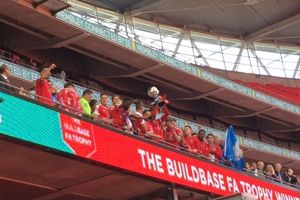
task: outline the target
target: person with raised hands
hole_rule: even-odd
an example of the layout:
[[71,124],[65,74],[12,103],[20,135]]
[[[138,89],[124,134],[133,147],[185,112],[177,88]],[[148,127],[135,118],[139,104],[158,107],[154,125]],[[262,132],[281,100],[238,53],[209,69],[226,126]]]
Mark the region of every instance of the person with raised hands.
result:
[[37,97],[36,98],[37,101],[51,106],[53,105],[52,98],[52,91],[51,86],[48,81],[47,79],[51,76],[51,70],[55,69],[56,68],[56,64],[52,64],[48,67],[42,68],[40,72],[40,78],[36,80],[36,86],[35,84],[36,93]]

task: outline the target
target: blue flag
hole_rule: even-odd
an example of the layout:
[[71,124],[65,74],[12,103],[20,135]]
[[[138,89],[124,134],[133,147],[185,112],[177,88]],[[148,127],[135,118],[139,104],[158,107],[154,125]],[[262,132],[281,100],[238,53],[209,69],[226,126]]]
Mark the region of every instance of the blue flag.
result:
[[233,167],[236,169],[241,170],[241,171],[245,169],[245,163],[243,158],[242,156],[239,160],[235,161],[233,161]]
[[242,156],[242,151],[239,146],[239,142],[234,130],[233,126],[231,126],[227,129],[226,133],[225,142],[223,153],[224,157],[228,160],[232,162],[233,166],[237,169],[242,170],[244,167],[244,160]]

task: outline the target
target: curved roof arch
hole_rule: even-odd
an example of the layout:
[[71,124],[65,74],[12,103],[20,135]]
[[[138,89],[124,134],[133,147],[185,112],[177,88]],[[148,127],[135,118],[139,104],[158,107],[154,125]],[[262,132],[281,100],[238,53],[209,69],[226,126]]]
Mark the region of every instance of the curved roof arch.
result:
[[[98,23],[109,28],[123,36],[137,40],[146,45],[159,50],[168,55],[191,64],[205,66],[232,71],[237,71],[241,72],[290,78],[300,78],[299,68],[300,66],[300,47],[296,44],[292,44],[284,45],[279,41],[271,43],[267,41],[262,41],[263,37],[270,36],[272,31],[279,31],[297,25],[300,20],[300,14],[280,21],[251,33],[246,33],[244,37],[224,36],[214,33],[206,33],[190,29],[186,27],[182,28],[164,24],[156,21],[150,21],[136,17],[130,13],[121,14],[116,12],[98,7],[90,6],[86,4],[82,4],[77,1],[70,0],[66,1],[74,7],[78,6],[87,10],[90,15],[88,17],[91,22]],[[134,0],[128,0],[120,2],[116,0],[105,1],[101,1],[84,0],[94,4],[104,4],[112,9],[112,4],[105,4],[105,2],[113,2],[121,8],[126,1],[131,8],[136,7],[140,4],[144,5],[134,11],[143,10],[150,6],[160,4],[170,0],[151,1],[144,0],[130,4]],[[275,2],[275,0],[253,0],[245,2],[241,4],[242,0],[228,0],[226,5],[235,6],[253,6]],[[283,10],[288,5],[292,4],[300,9],[300,3],[292,0],[285,0],[287,5],[277,8]],[[206,1],[202,0],[199,6],[205,6]],[[250,27],[253,20],[248,20]],[[280,4],[281,0],[276,0],[277,4]],[[192,0],[184,2],[194,2]],[[164,7],[159,8],[164,10]]]

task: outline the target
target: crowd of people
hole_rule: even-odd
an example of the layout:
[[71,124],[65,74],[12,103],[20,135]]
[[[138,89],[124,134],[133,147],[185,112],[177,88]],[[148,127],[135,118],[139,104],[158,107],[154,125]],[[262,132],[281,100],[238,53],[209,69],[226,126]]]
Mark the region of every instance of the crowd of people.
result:
[[[54,63],[47,68],[43,68],[40,72],[40,78],[35,82],[36,100],[42,103],[52,106],[59,105],[61,109],[95,120],[100,121],[106,124],[122,130],[131,134],[141,135],[147,138],[164,142],[172,146],[192,152],[196,154],[201,154],[208,157],[212,160],[222,160],[222,151],[220,146],[215,141],[215,136],[211,134],[204,137],[205,133],[204,129],[200,129],[199,134],[194,134],[190,126],[185,126],[183,130],[177,127],[176,120],[169,115],[169,111],[166,104],[160,107],[156,104],[147,109],[141,100],[135,100],[123,99],[118,95],[112,96],[112,106],[109,106],[108,101],[108,95],[104,93],[101,94],[99,102],[95,99],[93,99],[93,91],[88,89],[84,91],[81,97],[77,94],[73,84],[71,83],[66,83],[63,89],[57,92],[51,85],[48,79],[52,71],[55,67]],[[135,104],[135,111],[130,113],[130,109],[131,104]],[[158,116],[162,111],[163,116],[159,117]]]
[[[139,135],[152,140],[169,145],[178,149],[185,151],[207,158],[211,161],[233,166],[233,163],[227,162],[223,155],[222,146],[217,140],[216,136],[212,134],[206,134],[205,130],[200,127],[196,134],[188,124],[182,130],[177,126],[175,118],[171,117],[166,103],[159,105],[157,102],[146,107],[141,100],[133,100],[125,98],[122,99],[119,95],[112,96],[112,105],[109,105],[109,96],[104,93],[101,94],[99,102],[93,98],[93,91],[87,88],[81,95],[77,94],[74,86],[71,82],[67,82],[62,90],[58,91],[51,83],[50,78],[52,70],[56,68],[56,64],[52,64],[40,70],[40,77],[36,80],[34,85],[29,92],[25,92],[21,89],[17,90],[9,86],[10,68],[6,65],[0,66],[0,82],[4,83],[0,87],[19,93],[49,106],[55,106],[62,110],[94,120],[98,121],[106,125],[121,129],[129,134]],[[286,182],[292,184],[297,184],[297,179],[292,169],[288,169],[286,172],[282,173],[280,164],[275,164],[275,169],[271,164],[264,168],[264,163],[260,161],[251,165],[247,163],[242,167],[244,171],[251,173],[257,176],[273,180],[279,182]],[[130,111],[130,105],[135,104],[135,112]]]
[[277,182],[284,183],[282,182],[288,183],[294,185],[298,184],[297,176],[295,175],[294,174],[292,169],[290,168],[285,169],[287,170],[283,170],[283,168],[281,164],[279,163],[275,163],[273,167],[272,163],[265,166],[265,162],[261,161],[256,162],[258,163],[254,162],[250,165],[247,161],[245,164],[245,171],[246,171],[255,175],[256,176],[263,178],[264,178]]

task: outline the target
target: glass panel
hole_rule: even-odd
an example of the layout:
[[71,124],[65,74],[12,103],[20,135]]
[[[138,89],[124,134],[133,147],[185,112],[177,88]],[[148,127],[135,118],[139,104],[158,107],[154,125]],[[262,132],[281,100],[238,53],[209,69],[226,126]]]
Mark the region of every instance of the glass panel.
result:
[[185,55],[189,55],[193,56],[193,50],[191,45],[191,41],[187,39],[183,39],[180,44],[179,48],[178,49],[178,53],[181,54]]
[[80,10],[80,12],[84,13],[88,13],[92,15],[96,16],[96,11],[94,6],[84,3],[74,0],[68,0],[67,3],[71,5],[71,10],[72,8],[72,7],[76,9],[77,11]]
[[[228,38],[194,31],[189,31],[190,39],[184,38],[180,43],[176,53],[175,57],[183,61],[199,65],[203,65],[221,69],[232,70],[236,70],[242,72],[260,74],[267,74],[268,70],[272,76],[276,76],[292,78],[295,74],[295,70],[299,71],[298,67],[298,63],[300,59],[300,48],[296,46],[280,46],[272,44],[268,44],[259,42],[254,42],[251,50],[246,48],[241,51],[243,47],[244,41],[237,39]],[[125,16],[118,13],[89,5],[76,0],[68,0],[67,2],[73,7],[67,8],[75,15],[81,17],[94,24],[100,24],[125,37],[134,39],[148,46],[158,50],[170,56],[174,55],[177,46],[182,36],[183,29],[141,19],[133,17],[129,24],[125,24]],[[296,77],[299,78],[300,73],[296,73]]]
[[109,11],[104,9],[98,8],[97,9],[97,14],[98,18],[110,23],[117,23],[119,21],[120,17],[120,15],[114,12]]
[[177,44],[179,40],[179,38],[169,37],[167,36],[162,38],[164,48],[166,52],[171,52],[173,54],[176,48]]

